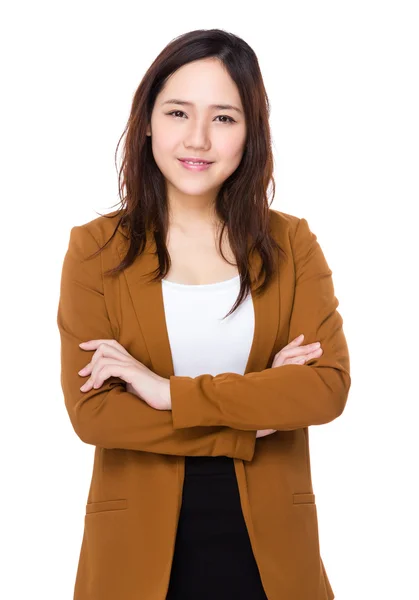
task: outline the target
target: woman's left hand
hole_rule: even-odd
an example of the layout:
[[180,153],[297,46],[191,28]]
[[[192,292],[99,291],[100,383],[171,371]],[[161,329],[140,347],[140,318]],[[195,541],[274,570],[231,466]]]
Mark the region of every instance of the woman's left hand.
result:
[[105,380],[112,376],[119,377],[127,383],[127,390],[137,395],[153,408],[160,410],[171,410],[170,393],[169,394],[170,380],[159,376],[129,354],[125,348],[114,339],[101,339],[82,342],[79,346],[85,350],[95,350],[90,362],[77,373],[82,376],[91,375],[80,389],[84,392],[101,387]]

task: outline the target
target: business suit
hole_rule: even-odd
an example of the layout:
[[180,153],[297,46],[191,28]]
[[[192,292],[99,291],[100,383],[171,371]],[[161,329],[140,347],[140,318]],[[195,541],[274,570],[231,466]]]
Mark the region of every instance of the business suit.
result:
[[[118,278],[102,277],[102,272],[117,265],[127,249],[127,236],[121,227],[103,252],[92,260],[81,262],[111,236],[118,218],[101,217],[71,230],[69,246],[64,260],[57,320],[61,338],[61,378],[66,408],[75,431],[82,441],[96,446],[92,478],[87,501],[83,537],[74,595],[74,600],[165,600],[168,586],[183,484],[185,456],[226,456],[233,457],[244,518],[268,600],[332,600],[334,596],[320,555],[316,504],[311,480],[308,426],[332,421],[343,412],[350,387],[349,355],[330,270],[321,249],[306,220],[270,209],[270,229],[287,255],[263,296],[253,296],[255,312],[255,334],[244,375],[229,373],[191,377],[174,376],[160,283],[148,283],[148,276],[158,266],[154,240],[149,235],[145,253]],[[126,390],[124,381],[111,376],[100,388],[81,393],[79,370],[86,365],[92,355],[77,346],[82,340],[115,338],[137,359],[159,375],[170,379],[172,411],[157,411]],[[320,341],[324,354],[303,364],[270,368],[274,355],[301,332],[305,334],[304,344]],[[266,438],[256,439],[256,430],[272,428],[279,430]],[[261,259],[253,254],[251,266],[257,273]]]

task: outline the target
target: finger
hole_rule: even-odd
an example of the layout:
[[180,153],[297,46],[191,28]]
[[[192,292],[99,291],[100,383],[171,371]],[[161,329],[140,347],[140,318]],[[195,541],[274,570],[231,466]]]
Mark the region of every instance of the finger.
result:
[[324,351],[320,348],[304,356],[293,359],[291,359],[292,364],[303,364],[312,359],[320,357],[323,352]]
[[118,373],[123,373],[123,367],[118,363],[113,363],[115,364],[106,365],[93,376],[93,374],[80,388],[81,391],[86,392],[93,388],[97,389],[102,386],[105,380],[112,376],[123,378]]
[[114,358],[120,360],[126,359],[127,356],[131,358],[131,355],[120,352],[118,348],[102,342],[92,356],[91,361],[77,373],[82,376],[89,375],[92,371],[93,367],[97,362],[100,358],[104,357],[109,358]]
[[100,343],[110,342],[112,340],[102,339],[96,339],[94,340],[90,340],[82,342],[78,345],[84,349],[89,350],[96,349]]
[[[131,355],[120,345],[117,346],[113,344],[105,343],[101,343],[92,357],[91,361],[94,365],[101,357],[114,358],[118,360],[126,360],[127,358],[132,359]],[[119,349],[122,348],[123,352]]]
[[104,381],[111,377],[118,377],[123,379],[127,376],[126,373],[126,367],[118,362],[116,363],[109,363],[102,366],[96,375],[94,380],[93,387],[95,389],[99,388],[103,385]]
[[96,353],[98,348],[103,344],[110,343],[114,340],[110,339],[94,339],[79,343],[79,346],[84,350],[89,351],[93,350],[95,351],[92,357],[90,362],[77,373],[81,375],[86,375],[90,373],[92,365],[97,359]]
[[[82,369],[78,372],[81,376],[90,374],[94,365],[96,364],[99,359],[103,357],[112,358],[123,361],[123,360],[132,359],[132,357],[118,342],[116,345],[110,344],[106,342],[101,341],[93,355],[90,362]],[[123,353],[120,349],[124,350]]]
[[310,360],[314,358],[318,358],[323,354],[323,350],[322,348],[318,348],[305,357],[306,362],[307,361]]
[[302,342],[304,338],[304,334],[300,334],[300,335],[289,343],[283,348],[288,348],[297,346]]
[[306,361],[306,357],[300,357],[298,358],[292,359],[286,364],[304,364]]
[[319,349],[320,347],[318,342],[314,343],[310,344],[300,347],[284,348],[280,351],[282,355],[286,356],[287,358],[291,358],[299,356],[308,354]]
[[129,355],[128,351],[118,342],[114,339],[93,339],[95,340],[90,340],[80,343],[79,346],[86,350],[96,350],[100,344],[106,344],[117,349],[124,354]]
[[110,364],[114,364],[119,363],[117,364],[121,363],[113,357],[105,357],[101,356],[92,364],[91,376],[90,376],[93,382],[94,382],[98,379],[98,375],[101,370],[105,367]]
[[[121,361],[117,361],[113,358],[108,358],[100,357],[100,360],[93,364],[91,368],[91,372],[90,376],[86,382],[80,387],[80,390],[87,391],[93,387],[97,387],[93,384],[100,380],[99,374],[101,371],[101,369],[109,365],[118,365],[119,370],[127,366],[120,362]],[[100,385],[102,385],[104,380],[103,379]],[[117,370],[115,367],[115,374]],[[109,378],[112,375],[108,375]]]

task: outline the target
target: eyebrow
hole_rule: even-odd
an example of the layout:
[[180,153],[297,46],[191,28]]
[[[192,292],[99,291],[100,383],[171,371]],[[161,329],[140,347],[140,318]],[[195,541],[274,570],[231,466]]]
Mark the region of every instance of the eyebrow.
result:
[[[242,112],[238,107],[228,104],[213,104],[208,107],[212,109],[229,110],[234,110],[241,114],[242,114]],[[195,105],[191,102],[186,101],[178,99],[170,99],[162,103],[162,105],[167,104],[175,104],[187,106],[193,106]]]

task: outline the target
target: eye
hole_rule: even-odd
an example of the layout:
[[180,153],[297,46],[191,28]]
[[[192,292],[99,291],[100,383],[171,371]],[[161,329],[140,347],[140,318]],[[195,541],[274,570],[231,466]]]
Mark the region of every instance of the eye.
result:
[[[232,118],[226,115],[218,115],[217,118],[219,117],[228,119],[228,122],[231,123],[235,122],[236,121]],[[223,121],[221,122],[225,122],[227,121]]]
[[[220,121],[223,123],[234,123],[235,121],[234,119],[226,115],[219,115],[215,118],[221,117],[222,118],[228,119],[228,121]],[[186,114],[183,111],[179,110],[175,110],[165,114],[169,115],[173,115],[176,119],[175,113],[180,113],[184,115]]]

